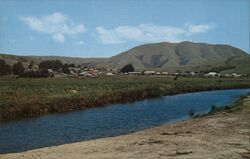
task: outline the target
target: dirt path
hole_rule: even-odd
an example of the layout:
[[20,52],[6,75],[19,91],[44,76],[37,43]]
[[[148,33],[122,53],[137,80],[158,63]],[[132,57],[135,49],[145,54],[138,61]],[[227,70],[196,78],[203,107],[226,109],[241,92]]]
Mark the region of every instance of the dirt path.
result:
[[135,159],[178,158],[193,159],[208,158],[215,159],[229,158],[231,159],[250,158],[250,94],[243,102],[241,111],[230,113],[220,112],[215,115],[186,121],[170,125],[165,125],[126,135],[82,142],[38,149],[21,153],[10,154],[4,155],[0,155],[0,159],[29,159],[33,158],[42,159],[107,159],[111,158],[128,159],[136,158]]

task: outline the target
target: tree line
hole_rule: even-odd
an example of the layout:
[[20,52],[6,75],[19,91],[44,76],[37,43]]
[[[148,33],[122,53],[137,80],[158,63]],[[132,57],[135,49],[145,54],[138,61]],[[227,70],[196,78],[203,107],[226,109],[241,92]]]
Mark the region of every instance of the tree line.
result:
[[46,77],[50,76],[48,69],[52,69],[54,71],[65,73],[67,74],[70,73],[69,67],[75,67],[75,65],[73,64],[64,64],[59,60],[45,60],[39,63],[38,68],[40,69],[36,70],[32,70],[34,63],[35,62],[31,61],[27,68],[29,68],[26,70],[22,62],[19,61],[13,65],[12,66],[6,63],[4,59],[0,59],[0,76],[4,75],[15,74],[13,75],[18,75],[21,77]]
[[[68,63],[63,64],[60,60],[46,60],[42,61],[38,64],[38,68],[40,69],[36,70],[32,69],[34,66],[34,62],[30,60],[30,64],[26,67],[28,68],[26,70],[22,62],[19,61],[13,65],[12,66],[6,63],[4,59],[0,59],[0,76],[5,75],[13,74],[22,77],[37,78],[53,76],[48,70],[50,69],[57,72],[69,74],[70,72],[69,67],[75,67],[75,65],[73,64],[66,64]],[[132,64],[126,64],[120,71],[120,72],[124,73],[133,72],[134,70],[134,66],[133,68]]]
[[19,75],[23,74],[25,69],[22,63],[20,62],[15,63],[12,67],[8,64],[6,63],[4,59],[0,59],[0,75],[7,75],[12,73],[16,75]]

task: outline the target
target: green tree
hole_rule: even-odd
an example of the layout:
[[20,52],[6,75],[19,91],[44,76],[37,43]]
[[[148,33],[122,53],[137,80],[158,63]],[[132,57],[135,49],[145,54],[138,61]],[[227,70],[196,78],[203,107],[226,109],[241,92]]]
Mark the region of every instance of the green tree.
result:
[[6,75],[11,73],[11,69],[9,65],[8,63],[7,65],[4,59],[0,59],[0,75]]
[[30,69],[32,69],[34,65],[34,61],[30,61],[30,63],[28,67]]
[[128,64],[124,66],[121,70],[122,74],[123,73],[133,72],[134,70],[134,68],[132,64]]
[[52,69],[56,71],[58,71],[61,67],[62,69],[63,65],[61,61],[59,60],[44,60],[46,61],[42,61],[39,65],[39,69]]
[[70,66],[68,64],[64,64],[62,68],[62,72],[68,74],[70,73],[70,71],[68,67]]
[[23,74],[25,69],[22,63],[23,62],[16,62],[18,63],[14,64],[12,70],[13,74],[18,75],[22,75]]

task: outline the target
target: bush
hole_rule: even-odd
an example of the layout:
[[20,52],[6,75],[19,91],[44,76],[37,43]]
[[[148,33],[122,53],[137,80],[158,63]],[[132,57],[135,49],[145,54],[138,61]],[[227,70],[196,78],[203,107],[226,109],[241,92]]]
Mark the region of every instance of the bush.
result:
[[134,68],[132,64],[128,64],[124,66],[121,70],[122,74],[123,73],[133,72],[134,70]]
[[30,78],[47,78],[53,76],[46,70],[41,70],[37,71],[28,71],[21,75],[21,77]]
[[48,69],[52,69],[58,71],[61,67],[62,69],[63,65],[61,61],[59,60],[44,60],[46,61],[42,61],[39,65],[39,69],[47,70]]
[[2,75],[6,75],[11,73],[11,69],[9,65],[7,64],[6,64],[5,60],[1,59],[0,60],[0,77]]
[[69,66],[68,64],[64,64],[62,67],[62,72],[68,74],[70,73]]
[[12,71],[14,75],[22,75],[23,74],[25,69],[22,63],[23,62],[17,62],[17,63],[13,65]]

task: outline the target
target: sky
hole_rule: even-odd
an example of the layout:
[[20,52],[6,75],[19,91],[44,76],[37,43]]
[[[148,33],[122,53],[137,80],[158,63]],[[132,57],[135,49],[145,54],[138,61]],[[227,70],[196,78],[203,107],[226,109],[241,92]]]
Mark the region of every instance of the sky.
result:
[[0,53],[6,53],[20,55],[34,55],[43,56],[47,55],[58,56],[85,57],[110,57],[124,51],[136,46],[147,43],[164,42],[164,41],[177,43],[183,41],[203,42],[214,44],[226,44],[234,46],[243,50],[249,54],[249,0],[0,0]]

